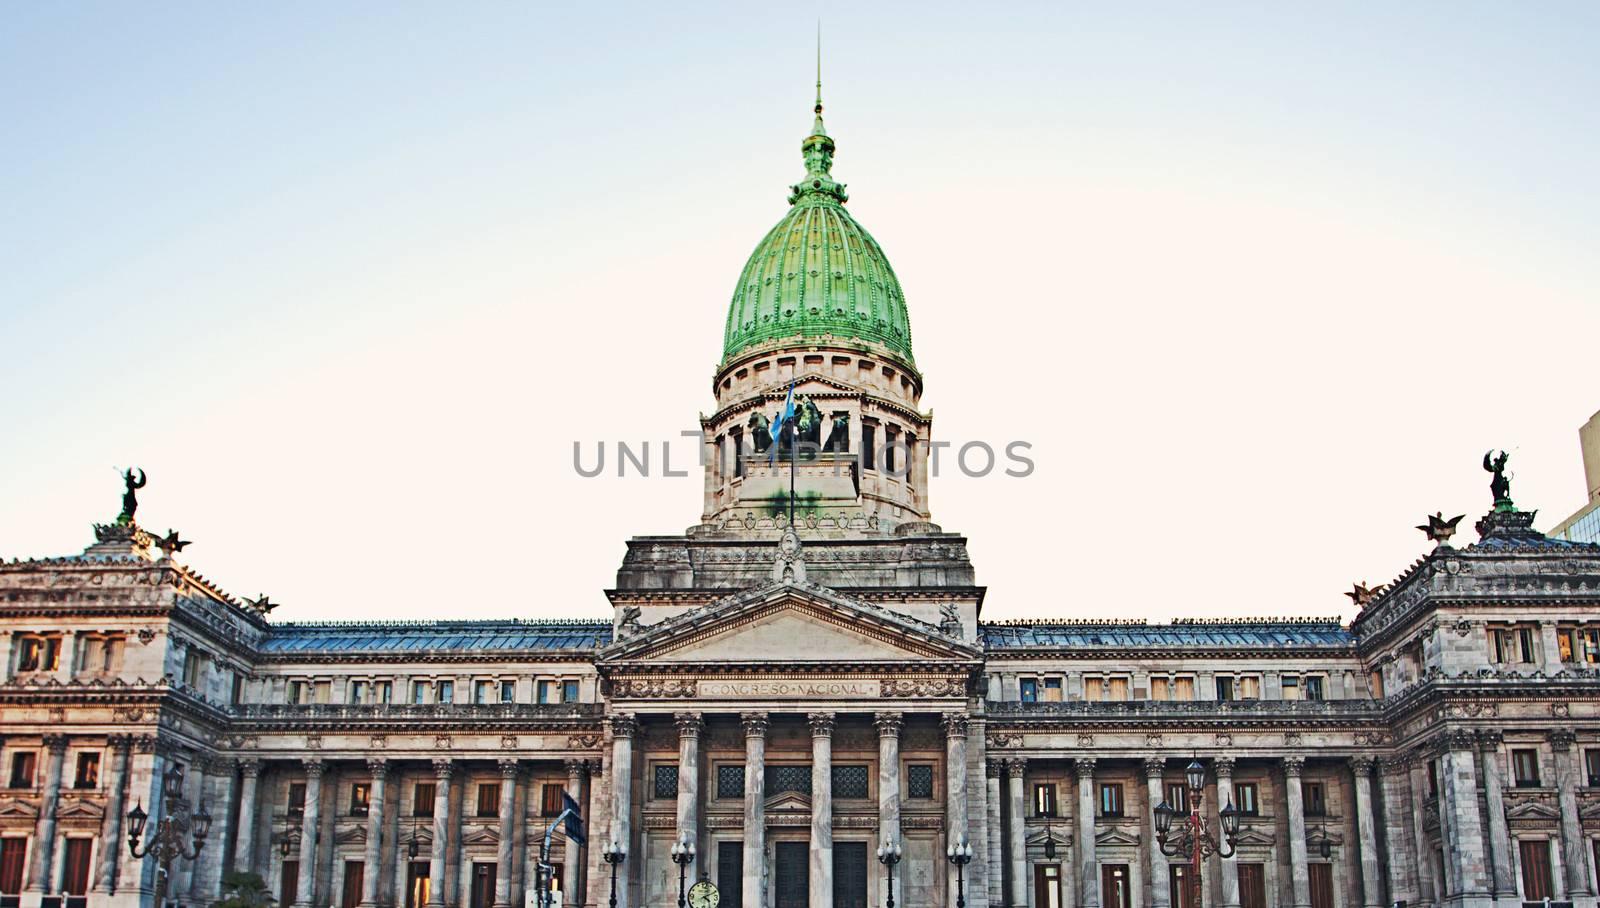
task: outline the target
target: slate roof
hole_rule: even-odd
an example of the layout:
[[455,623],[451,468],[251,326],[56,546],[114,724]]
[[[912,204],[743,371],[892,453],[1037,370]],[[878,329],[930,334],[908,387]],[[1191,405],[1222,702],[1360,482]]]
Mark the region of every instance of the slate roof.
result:
[[1281,648],[1304,647],[1344,648],[1354,645],[1354,636],[1336,620],[1322,621],[1296,621],[1186,622],[1150,625],[1131,623],[1046,623],[1042,622],[981,624],[979,630],[983,643],[990,649],[1044,647],[1068,649],[1079,648],[1134,648],[1145,649],[1199,647]]
[[274,624],[270,634],[260,647],[264,653],[287,653],[473,651],[591,651],[611,642],[612,626],[610,621],[544,621],[494,620],[486,621],[394,622],[323,622]]

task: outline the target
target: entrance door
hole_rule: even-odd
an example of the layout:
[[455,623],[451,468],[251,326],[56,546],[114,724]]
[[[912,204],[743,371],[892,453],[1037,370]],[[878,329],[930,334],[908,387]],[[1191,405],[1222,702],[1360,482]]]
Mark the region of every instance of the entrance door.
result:
[[14,908],[19,904],[23,881],[24,862],[27,840],[21,837],[0,838],[0,908]]
[[1035,908],[1062,908],[1061,897],[1060,864],[1037,864],[1035,868],[1034,883],[1035,889],[1034,902]]
[[1331,873],[1332,865],[1327,863],[1313,863],[1308,866],[1310,884],[1311,908],[1334,908],[1332,875]]
[[1522,839],[1518,843],[1522,872],[1524,901],[1538,901],[1553,897],[1553,878],[1550,855],[1549,842],[1545,840]]
[[430,880],[431,868],[429,862],[409,862],[407,870],[407,886],[405,908],[420,908],[428,902],[430,894]]
[[809,898],[809,842],[779,842],[775,844],[774,896],[775,908],[808,908]]
[[835,842],[833,849],[833,866],[834,883],[833,908],[867,908],[867,854],[865,842]]
[[1170,904],[1175,908],[1196,908],[1192,869],[1188,864],[1169,864],[1170,877],[1169,888]]
[[68,838],[65,843],[65,850],[62,883],[62,890],[65,895],[67,908],[83,908],[86,902],[90,871],[90,856],[91,840],[86,838]]
[[1107,908],[1131,908],[1131,880],[1127,864],[1103,864],[1101,868],[1102,879],[1101,884],[1103,903]]
[[1259,863],[1239,863],[1237,867],[1240,890],[1241,908],[1266,908],[1264,865]]
[[297,898],[298,868],[298,861],[284,860],[281,865],[280,892],[280,900],[279,904],[285,908],[294,904]]
[[492,862],[474,862],[470,901],[470,908],[492,908],[497,880],[497,865]]
[[341,908],[357,908],[360,902],[364,879],[364,863],[360,861],[345,861],[341,902]]

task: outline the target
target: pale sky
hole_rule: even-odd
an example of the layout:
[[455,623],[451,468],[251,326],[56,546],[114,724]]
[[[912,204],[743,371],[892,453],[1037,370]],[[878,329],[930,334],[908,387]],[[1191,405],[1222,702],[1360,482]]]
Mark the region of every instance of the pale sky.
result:
[[572,442],[675,439],[708,409],[729,296],[744,258],[783,212],[810,120],[815,16],[823,19],[827,118],[854,215],[883,245],[904,287],[936,439],[1032,442],[1037,471],[1029,479],[940,477],[931,488],[935,521],[968,535],[988,618],[1348,616],[1351,581],[1387,582],[1428,547],[1414,525],[1436,509],[1474,519],[1490,506],[1484,449],[1511,449],[1515,498],[1548,528],[1584,501],[1576,429],[1599,407],[1600,271],[1600,7],[1590,3],[681,5],[11,3],[0,15],[0,385],[7,393],[0,458],[0,556],[75,554],[120,507],[119,466],[144,467],[140,522],[196,540],[185,560],[236,595],[271,594],[277,620],[601,616],[629,535],[680,532],[700,517],[700,478],[577,477]]

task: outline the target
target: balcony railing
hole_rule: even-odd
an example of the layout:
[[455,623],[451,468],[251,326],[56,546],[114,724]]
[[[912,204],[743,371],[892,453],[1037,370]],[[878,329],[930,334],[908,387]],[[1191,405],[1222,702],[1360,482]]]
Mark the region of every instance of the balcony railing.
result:
[[603,703],[534,704],[512,703],[478,704],[445,703],[441,704],[242,704],[233,708],[237,717],[253,719],[344,720],[423,720],[430,719],[454,721],[506,719],[514,720],[591,719],[603,715]]
[[1298,717],[1379,717],[1384,713],[1381,701],[1348,699],[1315,701],[1297,700],[1231,700],[1151,701],[1147,700],[1036,702],[1010,701],[989,701],[985,708],[989,716],[1069,716],[1079,718],[1104,718],[1178,716],[1240,716],[1263,715],[1287,718]]

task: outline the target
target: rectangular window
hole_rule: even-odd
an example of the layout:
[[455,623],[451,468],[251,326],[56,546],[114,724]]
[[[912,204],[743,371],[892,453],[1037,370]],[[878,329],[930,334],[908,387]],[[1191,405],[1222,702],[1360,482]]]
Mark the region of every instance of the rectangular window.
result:
[[380,704],[388,704],[392,702],[393,684],[391,681],[379,681],[374,683],[374,702]]
[[13,753],[12,757],[9,787],[16,789],[33,788],[37,757],[35,753],[31,751]]
[[1169,782],[1165,784],[1166,796],[1166,803],[1181,815],[1189,814],[1189,791],[1186,782]]
[[515,681],[503,680],[499,686],[499,702],[504,703],[511,703],[515,701]]
[[875,470],[876,445],[875,438],[875,426],[864,423],[861,430],[862,434],[862,443],[861,462],[863,470]]
[[370,805],[370,783],[352,783],[349,808],[349,816],[367,816]]
[[1107,817],[1122,817],[1124,808],[1123,793],[1123,786],[1119,783],[1101,783],[1100,788],[1100,816]]
[[349,694],[350,698],[349,702],[353,704],[363,704],[367,702],[369,687],[369,683],[364,680],[353,680],[350,685]]
[[562,703],[576,703],[579,699],[579,686],[577,680],[567,680],[562,682]]
[[1372,698],[1377,699],[1382,699],[1385,695],[1383,675],[1381,670],[1375,669],[1369,673],[1369,691]]
[[327,704],[331,702],[331,692],[332,682],[329,680],[320,680],[314,682],[312,686],[312,699],[315,704]]
[[717,883],[721,897],[717,908],[742,908],[743,867],[742,858],[743,842],[739,840],[719,842],[717,846]]
[[1172,682],[1172,700],[1179,701],[1191,701],[1195,699],[1195,679],[1191,677],[1175,677]]
[[501,787],[499,783],[479,783],[477,791],[476,816],[481,817],[494,817],[499,815],[499,803]]
[[1304,678],[1304,699],[1311,701],[1320,701],[1325,699],[1324,692],[1324,679],[1320,676],[1313,676],[1309,675]]
[[1304,815],[1310,817],[1319,817],[1326,816],[1327,812],[1326,787],[1322,782],[1303,782],[1302,786],[1304,802]]
[[1057,817],[1057,786],[1053,783],[1038,783],[1033,786],[1033,798],[1034,816],[1039,817]]
[[795,793],[809,796],[812,790],[810,765],[781,764],[768,767],[765,776],[766,787],[765,795],[769,797],[776,794]]
[[1584,756],[1587,780],[1586,784],[1591,787],[1600,787],[1600,750],[1591,749],[1585,751]]
[[1059,702],[1063,700],[1062,692],[1063,684],[1061,678],[1047,678],[1042,681],[1043,687],[1043,702]]
[[1259,802],[1258,787],[1256,783],[1236,783],[1235,788],[1235,805],[1241,815],[1254,817],[1259,815]]
[[80,898],[88,893],[90,870],[91,839],[83,837],[70,837],[65,840],[64,857],[62,872],[62,890],[67,896],[77,897],[68,900],[68,904],[84,905],[85,900]]
[[555,682],[544,680],[539,680],[536,686],[536,703],[541,704],[548,704],[554,702],[551,697]]
[[1549,841],[1541,839],[1523,839],[1518,842],[1521,863],[1525,901],[1539,902],[1554,897],[1553,876],[1551,867]]
[[1519,662],[1524,663],[1533,663],[1535,659],[1533,632],[1532,628],[1519,628],[1517,632],[1519,648]]
[[1537,751],[1532,749],[1513,749],[1511,753],[1513,768],[1513,774],[1516,787],[1540,787],[1540,781]]
[[340,908],[357,908],[360,902],[364,873],[364,862],[345,860],[344,865],[344,872]]
[[1256,676],[1244,676],[1237,679],[1237,700],[1260,700],[1260,678]]
[[1112,677],[1107,680],[1107,699],[1114,701],[1125,701],[1129,699],[1130,681],[1129,677]]
[[420,818],[430,818],[434,816],[434,804],[437,790],[435,783],[420,782],[415,785],[414,790],[412,810],[412,816]]
[[733,474],[735,478],[743,477],[744,473],[743,454],[743,430],[734,428],[730,433],[734,455]]
[[24,861],[26,848],[26,839],[21,837],[0,838],[0,894],[15,896],[21,893],[23,882]]
[[440,703],[453,703],[454,699],[453,680],[439,680],[436,684],[437,695],[435,702]]
[[1491,649],[1491,660],[1496,663],[1506,663],[1512,661],[1511,651],[1512,647],[1511,631],[1499,629],[1490,629],[1489,633]]
[[1582,655],[1582,661],[1593,664],[1600,661],[1600,629],[1588,628],[1580,632]]
[[306,782],[293,782],[289,784],[286,805],[287,813],[292,817],[300,817],[304,814],[306,795]]
[[1235,699],[1234,685],[1234,681],[1231,677],[1223,676],[1216,677],[1217,700],[1222,701],[1231,701]]
[[870,797],[868,766],[861,764],[848,764],[832,766],[832,794],[835,799],[865,799]]
[[1025,678],[1020,680],[1020,698],[1022,702],[1038,702],[1038,683],[1036,679],[1029,678]]
[[302,704],[308,702],[307,689],[305,682],[298,680],[292,680],[288,682],[286,690],[286,702],[290,704]]
[[935,795],[934,787],[934,767],[930,764],[908,764],[906,768],[907,788],[907,798],[920,800],[933,799]]
[[428,702],[431,697],[432,689],[432,683],[425,681],[415,681],[412,686],[412,695],[411,702],[414,704],[424,704]]
[[1085,679],[1085,701],[1098,702],[1104,699],[1104,679],[1099,677],[1089,677]]
[[1427,765],[1428,775],[1428,785],[1430,797],[1437,798],[1439,795],[1439,787],[1438,764],[1437,760],[1430,760]]
[[653,797],[657,799],[675,799],[679,790],[678,766],[674,764],[657,763],[653,767]]
[[1154,701],[1166,701],[1171,698],[1170,693],[1169,681],[1166,677],[1158,676],[1153,676],[1150,680],[1150,699]]
[[100,752],[84,752],[78,753],[73,788],[78,789],[93,789],[98,787],[98,779],[100,767]]
[[1561,628],[1557,634],[1559,661],[1564,662],[1571,662],[1576,661],[1574,657],[1574,641],[1576,633],[1575,629],[1569,628]]
[[1299,679],[1294,677],[1284,676],[1281,681],[1282,699],[1287,701],[1301,699],[1299,685]]
[[18,672],[42,671],[55,671],[59,666],[60,639],[55,637],[25,636],[20,638],[19,645]]
[[898,430],[893,427],[885,427],[885,438],[884,457],[885,471],[891,475],[895,475],[897,471]]
[[719,764],[716,769],[716,796],[721,799],[743,798],[745,791],[745,766],[736,764]]
[[474,682],[473,693],[473,703],[478,704],[486,704],[490,702],[491,682],[486,680],[478,680]]
[[230,702],[235,705],[241,704],[243,698],[243,689],[244,679],[241,674],[236,672],[232,674],[231,685]]
[[548,817],[558,817],[564,808],[564,802],[563,798],[564,788],[562,784],[556,783],[544,783],[541,788],[541,816]]

